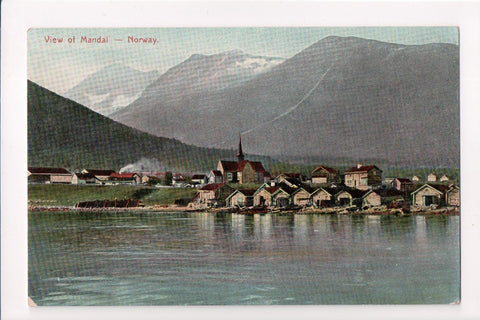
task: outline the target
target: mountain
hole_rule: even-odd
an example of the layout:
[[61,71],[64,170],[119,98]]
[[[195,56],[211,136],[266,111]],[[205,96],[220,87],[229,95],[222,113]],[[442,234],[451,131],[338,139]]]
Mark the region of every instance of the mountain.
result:
[[230,86],[213,91],[199,90],[176,91],[168,96],[161,88],[184,85],[188,87],[190,83],[173,83],[164,75],[146,89],[142,96],[130,105],[112,115],[115,120],[154,134],[178,139],[183,142],[200,146],[221,148],[235,144],[239,131],[249,152],[287,159],[297,158],[345,160],[344,162],[373,160],[390,165],[415,166],[431,165],[440,166],[459,166],[459,63],[458,46],[448,44],[403,45],[351,37],[326,37],[281,63],[236,86]]
[[143,72],[119,63],[113,63],[90,75],[81,82],[71,89],[65,95],[66,97],[88,107],[93,110],[103,115],[107,115],[130,104],[139,97],[145,88],[159,77],[158,71]]
[[[198,147],[184,144],[177,140],[154,136],[123,125],[97,113],[84,106],[56,94],[28,80],[28,165],[41,167],[54,166],[77,169],[88,168],[100,168],[119,170],[128,168],[134,171],[156,171],[160,172],[168,170],[183,172],[206,172],[216,168],[219,159],[235,159],[236,150],[223,150]],[[269,157],[249,155],[249,159],[263,162],[266,168],[275,172],[292,171],[302,171],[307,174],[311,168],[280,163]]]

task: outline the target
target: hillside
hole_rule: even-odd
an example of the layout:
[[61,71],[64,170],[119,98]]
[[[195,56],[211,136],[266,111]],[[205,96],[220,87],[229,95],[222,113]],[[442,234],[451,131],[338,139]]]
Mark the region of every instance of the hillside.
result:
[[206,147],[225,148],[235,144],[239,131],[252,153],[267,155],[286,160],[305,159],[315,162],[323,161],[344,163],[371,160],[388,166],[435,166],[458,167],[460,147],[459,108],[459,65],[458,46],[447,44],[403,45],[351,37],[328,37],[317,42],[280,64],[236,86],[210,91],[179,91],[167,97],[155,93],[171,84],[154,82],[140,98],[112,116],[115,120],[156,135],[178,139],[185,143]]
[[[187,145],[173,139],[157,137],[123,125],[105,117],[75,102],[60,96],[28,80],[28,166],[58,166],[67,168],[78,169],[87,167],[111,169],[118,170],[130,164],[134,164],[147,170],[164,171],[168,170],[186,172],[207,172],[211,169],[215,168],[219,159],[235,159],[236,150],[226,150],[203,148]],[[296,171],[309,172],[310,167],[283,164],[268,157],[247,155],[248,159],[263,161],[266,168],[275,171]]]

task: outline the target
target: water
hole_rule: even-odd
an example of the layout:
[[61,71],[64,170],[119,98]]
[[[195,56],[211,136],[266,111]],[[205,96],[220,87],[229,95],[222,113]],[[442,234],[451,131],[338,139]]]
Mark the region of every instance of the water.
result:
[[236,214],[216,215],[209,213],[57,213],[29,213],[29,294],[38,305],[159,305],[342,304],[441,304],[457,302],[460,298],[459,216],[426,217],[422,216],[403,217],[307,215],[282,216],[272,215],[245,216]]

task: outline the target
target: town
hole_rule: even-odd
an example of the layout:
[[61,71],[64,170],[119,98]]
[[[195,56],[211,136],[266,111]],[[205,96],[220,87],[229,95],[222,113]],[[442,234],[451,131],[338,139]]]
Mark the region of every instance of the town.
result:
[[[457,213],[460,205],[460,187],[446,175],[439,177],[432,172],[423,181],[420,176],[406,177],[382,178],[382,170],[374,164],[364,165],[358,164],[341,173],[336,169],[321,165],[315,168],[308,177],[300,173],[280,173],[274,177],[266,170],[261,162],[245,160],[240,136],[236,161],[226,160],[219,160],[217,168],[207,173],[190,175],[168,172],[157,173],[145,172],[116,172],[112,170],[84,169],[79,172],[71,172],[63,168],[49,168],[29,167],[28,172],[28,183],[34,184],[116,185],[142,185],[160,188],[164,187],[177,188],[196,188],[197,192],[193,199],[183,199],[177,203],[195,209],[209,209],[213,208],[237,210],[247,213],[262,212],[278,210],[297,210],[316,209],[322,212],[340,212],[362,210],[396,209],[403,213],[429,209],[448,208]],[[110,206],[117,201],[102,202],[102,206]]]

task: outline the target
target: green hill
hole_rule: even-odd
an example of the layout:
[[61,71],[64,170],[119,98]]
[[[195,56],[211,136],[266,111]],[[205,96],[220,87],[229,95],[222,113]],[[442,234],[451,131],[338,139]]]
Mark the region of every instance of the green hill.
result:
[[[178,140],[154,136],[130,127],[125,126],[93,111],[84,106],[48,90],[28,80],[28,166],[55,166],[76,169],[89,167],[94,168],[101,168],[118,170],[126,165],[140,161],[156,165],[158,171],[167,170],[189,172],[206,172],[216,167],[219,159],[235,159],[236,150],[227,150],[198,147],[184,144]],[[267,170],[274,172],[293,171],[308,173],[312,168],[308,166],[281,163],[269,157],[251,155],[247,157],[252,160],[262,161]]]
[[233,151],[203,148],[187,145],[173,139],[157,137],[123,125],[101,115],[75,102],[60,96],[28,80],[28,166],[57,166],[69,168],[83,168],[87,167],[119,169],[128,164],[136,162],[142,159],[155,159],[166,170],[205,171],[215,167],[219,158],[228,158],[234,155]]

